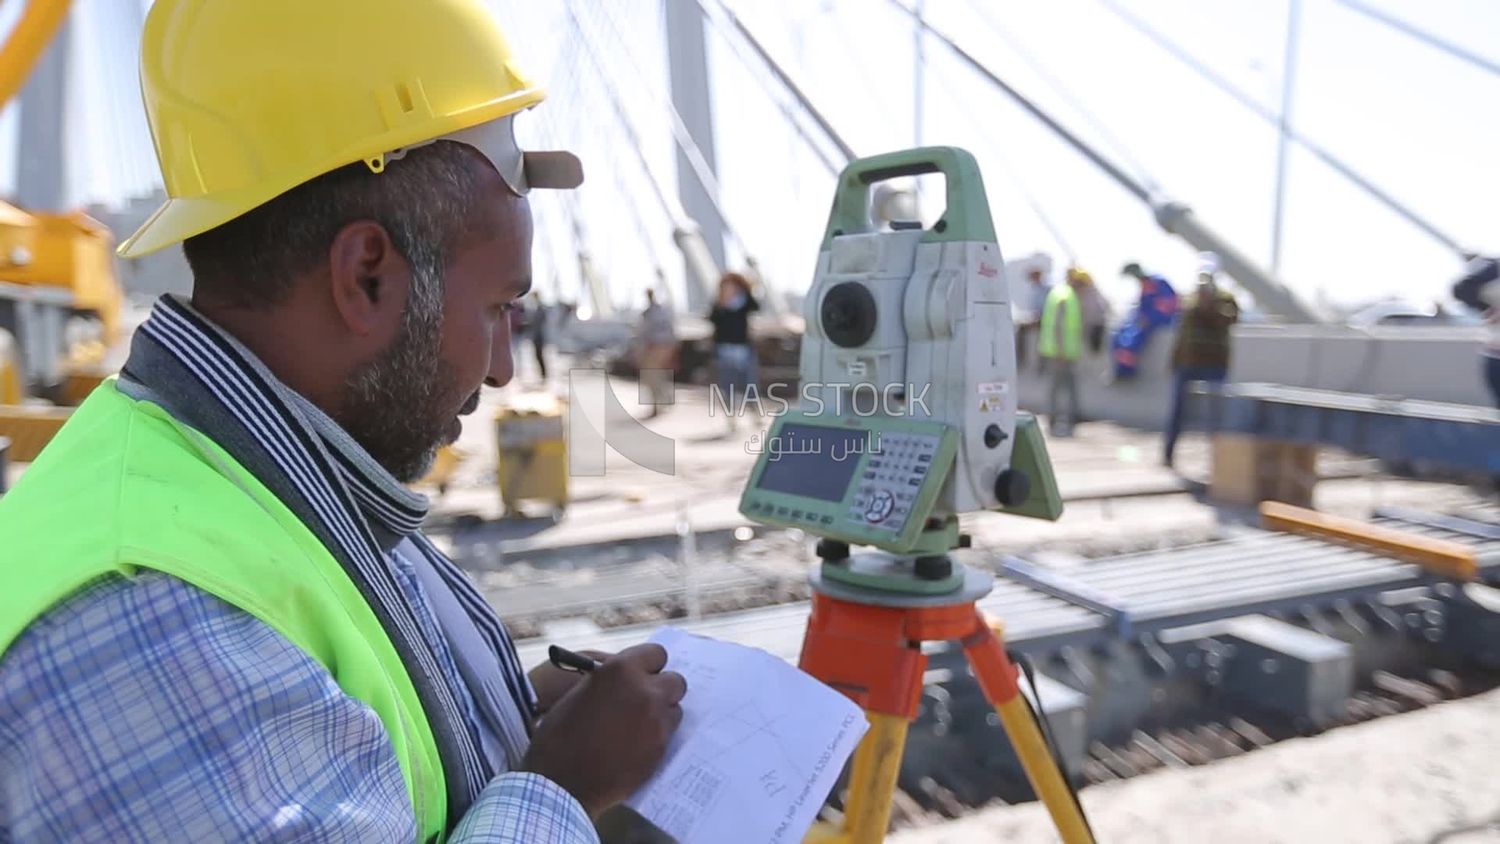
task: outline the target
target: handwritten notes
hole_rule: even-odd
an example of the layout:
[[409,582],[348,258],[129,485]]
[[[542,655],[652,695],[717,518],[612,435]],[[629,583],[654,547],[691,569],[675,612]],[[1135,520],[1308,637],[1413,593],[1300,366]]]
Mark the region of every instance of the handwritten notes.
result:
[[763,651],[691,635],[668,626],[650,638],[668,650],[668,669],[684,674],[688,685],[684,718],[657,773],[626,804],[684,844],[793,844],[800,841],[867,727],[864,715],[851,701],[791,665]]

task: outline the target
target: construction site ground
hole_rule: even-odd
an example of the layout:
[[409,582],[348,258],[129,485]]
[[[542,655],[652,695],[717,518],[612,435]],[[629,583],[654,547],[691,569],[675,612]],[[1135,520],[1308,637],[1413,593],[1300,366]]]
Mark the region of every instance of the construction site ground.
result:
[[[1278,744],[1203,767],[1163,770],[1127,780],[1088,787],[1080,796],[1099,841],[1114,844],[1170,843],[1271,844],[1278,842],[1457,844],[1500,840],[1500,787],[1493,775],[1500,752],[1500,689],[1486,693]],[[988,806],[960,819],[900,831],[890,837],[891,844],[952,844],[1056,842],[1057,835],[1042,805]]]
[[[467,425],[459,445],[466,456],[446,494],[436,498],[430,533],[472,574],[521,639],[541,634],[550,621],[616,626],[664,620],[689,611],[725,611],[804,598],[812,541],[798,532],[756,527],[737,512],[738,499],[755,460],[751,438],[772,421],[769,417],[741,419],[732,435],[723,416],[710,410],[708,390],[677,386],[674,407],[644,424],[675,441],[675,472],[662,475],[609,451],[603,476],[569,478],[571,503],[560,515],[546,502],[523,504],[523,513],[504,518],[497,488],[493,408],[508,397],[537,387],[521,385],[493,395]],[[1209,506],[1203,486],[1209,475],[1207,438],[1189,433],[1180,444],[1176,469],[1160,465],[1160,434],[1094,421],[1079,426],[1073,438],[1049,438],[1048,446],[1067,509],[1056,523],[985,513],[962,517],[976,548],[992,554],[1014,554],[1044,565],[1065,566],[1074,560],[1201,542],[1220,537],[1255,519],[1253,508]],[[1478,493],[1461,485],[1390,477],[1376,462],[1324,450],[1314,504],[1325,511],[1359,517],[1384,504],[1450,512],[1479,502]],[[610,379],[621,403],[638,416],[635,381]],[[693,566],[684,566],[684,532],[692,531]],[[579,384],[600,377],[595,371],[575,371]],[[548,388],[566,395],[566,373]]]

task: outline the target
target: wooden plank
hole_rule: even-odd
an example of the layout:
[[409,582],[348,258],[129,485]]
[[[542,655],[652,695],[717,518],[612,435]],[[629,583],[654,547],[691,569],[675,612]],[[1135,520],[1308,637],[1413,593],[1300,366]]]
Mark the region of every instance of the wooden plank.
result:
[[1264,502],[1260,506],[1261,521],[1266,528],[1326,539],[1342,544],[1365,549],[1419,565],[1437,574],[1461,580],[1473,580],[1477,574],[1477,557],[1473,549],[1461,543],[1424,536],[1358,520],[1330,515],[1307,509],[1274,502]]

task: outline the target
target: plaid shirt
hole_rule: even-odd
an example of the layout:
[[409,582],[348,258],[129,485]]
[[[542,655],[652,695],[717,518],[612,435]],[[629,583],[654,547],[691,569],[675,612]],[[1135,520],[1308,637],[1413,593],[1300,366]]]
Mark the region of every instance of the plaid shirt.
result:
[[[327,669],[255,617],[173,577],[144,571],[134,577],[104,577],[36,619],[0,658],[0,844],[13,840],[252,840],[411,841],[418,834],[410,799],[385,726],[367,705],[343,693]],[[182,302],[164,298],[137,334],[121,389],[143,389],[182,412],[257,473],[371,592],[391,620],[388,632],[407,645],[429,685],[428,716],[457,727],[443,751],[450,789],[462,788],[456,841],[597,842],[589,819],[572,795],[539,775],[507,772],[525,753],[533,693],[500,622],[465,577],[418,533],[426,501],[405,491],[330,420],[284,387],[245,349]]]
[[[344,694],[324,668],[261,621],[179,580],[156,572],[132,578],[108,577],[86,588],[33,623],[0,662],[0,841],[412,841],[418,833],[402,774],[383,725],[370,707]],[[595,842],[593,827],[575,799],[547,779],[528,773],[505,773],[490,782],[450,839],[459,842]]]
[[[384,726],[369,706],[343,693],[324,667],[254,617],[166,574],[146,573],[129,580],[109,576],[34,621],[0,663],[0,841],[412,841],[418,836],[410,799]],[[534,774],[501,774],[489,783],[454,833],[452,841],[503,841],[528,844],[597,841],[587,816],[566,791]]]

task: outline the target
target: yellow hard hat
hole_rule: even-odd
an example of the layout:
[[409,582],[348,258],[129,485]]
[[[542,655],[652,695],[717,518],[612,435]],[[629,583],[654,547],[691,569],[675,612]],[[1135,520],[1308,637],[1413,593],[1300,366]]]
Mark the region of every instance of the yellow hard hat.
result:
[[1070,267],[1067,271],[1067,281],[1086,285],[1093,283],[1092,276],[1086,271],[1078,267]]
[[581,166],[569,152],[522,153],[514,140],[511,116],[541,101],[545,94],[516,68],[507,42],[493,17],[475,0],[156,0],[143,27],[141,89],[169,200],[119,249],[125,258],[145,255],[216,227],[321,174],[361,160],[376,174],[408,149],[445,138],[467,142],[484,153],[517,194],[531,187],[572,188],[582,181]]

